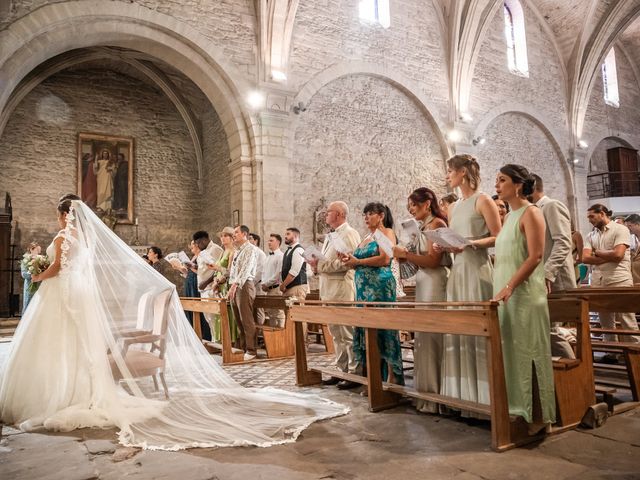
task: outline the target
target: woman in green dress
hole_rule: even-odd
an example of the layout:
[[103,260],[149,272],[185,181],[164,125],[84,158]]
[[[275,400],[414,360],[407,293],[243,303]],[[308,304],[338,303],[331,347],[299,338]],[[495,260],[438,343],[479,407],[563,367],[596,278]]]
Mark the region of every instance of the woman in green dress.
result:
[[[369,233],[358,246],[353,254],[344,255],[342,259],[345,265],[355,269],[356,301],[396,302],[396,282],[391,269],[392,252],[387,253],[379,242],[388,243],[392,249],[396,242],[391,213],[388,207],[380,203],[368,203],[363,210],[365,224],[369,228]],[[378,332],[378,345],[380,353],[382,378],[392,383],[404,385],[404,380],[401,349],[398,330],[380,330]],[[355,359],[366,368],[366,356],[365,333],[363,328],[355,327],[353,338],[353,348]]]
[[[225,298],[228,292],[228,286],[229,268],[232,262],[235,251],[233,243],[233,235],[234,229],[231,227],[226,227],[218,234],[221,243],[224,249],[223,253],[217,262],[209,266],[210,269],[215,270],[213,288],[216,297]],[[238,337],[238,326],[231,305],[227,306],[230,329],[230,335],[232,343],[236,341]],[[213,328],[212,337],[215,342],[221,342],[221,336],[220,315],[214,315],[213,320]]]
[[550,340],[550,325],[543,262],[545,235],[545,221],[541,211],[525,199],[533,190],[534,181],[527,170],[519,165],[509,164],[502,167],[497,176],[495,188],[500,197],[512,208],[496,241],[496,252],[494,278],[494,300],[502,302],[498,310],[501,332],[505,374],[510,415],[522,416],[529,425],[529,434],[535,434],[547,424],[555,422],[555,402]]

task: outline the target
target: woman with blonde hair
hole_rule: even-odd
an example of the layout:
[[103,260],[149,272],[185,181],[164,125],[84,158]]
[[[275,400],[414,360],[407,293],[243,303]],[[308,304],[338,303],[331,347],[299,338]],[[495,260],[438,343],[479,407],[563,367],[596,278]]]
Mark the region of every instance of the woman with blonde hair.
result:
[[[486,301],[492,298],[493,290],[493,269],[490,259],[488,249],[494,246],[495,239],[501,228],[501,224],[497,206],[489,195],[479,192],[480,178],[480,169],[476,159],[472,155],[462,154],[448,159],[447,181],[450,187],[459,189],[462,197],[449,208],[449,225],[452,230],[469,240],[470,244],[463,248],[447,250],[455,255],[447,285],[447,301]],[[489,404],[489,389],[484,339],[468,336],[444,335],[444,350],[445,354],[442,371],[442,394],[474,402]]]

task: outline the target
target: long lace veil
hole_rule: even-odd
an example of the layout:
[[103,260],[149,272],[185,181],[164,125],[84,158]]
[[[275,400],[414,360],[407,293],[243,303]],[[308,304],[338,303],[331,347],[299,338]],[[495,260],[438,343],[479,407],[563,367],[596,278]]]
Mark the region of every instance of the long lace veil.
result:
[[[91,371],[92,407],[120,429],[119,440],[124,445],[155,449],[175,450],[194,447],[253,445],[262,447],[294,441],[300,432],[314,421],[348,413],[348,408],[317,396],[274,389],[247,389],[240,386],[220,367],[205,349],[188,323],[174,286],[145,262],[118,237],[82,201],[73,201],[67,222],[62,250],[62,271],[67,279],[63,292],[75,319],[86,331],[84,346]],[[159,363],[163,365],[164,379],[138,376]],[[168,396],[166,400],[163,386],[154,384],[165,380]],[[127,344],[133,338],[149,342]]]

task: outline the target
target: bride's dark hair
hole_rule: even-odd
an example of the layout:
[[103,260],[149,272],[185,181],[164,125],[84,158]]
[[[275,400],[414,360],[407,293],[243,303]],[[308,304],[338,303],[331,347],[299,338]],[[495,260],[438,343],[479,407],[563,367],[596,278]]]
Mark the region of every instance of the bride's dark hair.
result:
[[67,199],[60,202],[57,207],[57,210],[62,213],[69,213],[72,204],[72,200],[71,199]]

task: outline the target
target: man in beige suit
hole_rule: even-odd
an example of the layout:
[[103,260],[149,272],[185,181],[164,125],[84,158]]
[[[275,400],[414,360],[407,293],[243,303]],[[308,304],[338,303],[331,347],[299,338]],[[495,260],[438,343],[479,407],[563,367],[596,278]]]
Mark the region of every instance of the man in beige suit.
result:
[[[572,244],[571,221],[569,210],[562,202],[550,198],[544,194],[543,180],[537,175],[533,174],[535,185],[531,199],[542,211],[546,225],[544,260],[544,267],[547,289],[547,293],[562,291],[576,287],[576,282],[572,251]],[[551,339],[552,355],[567,358],[575,358],[574,352],[566,338],[562,334],[558,324],[551,327]]]
[[[327,234],[322,249],[324,260],[313,260],[310,264],[315,273],[319,274],[320,286],[320,296],[321,300],[350,301],[355,300],[354,270],[346,268],[340,259],[334,245]],[[358,373],[359,366],[354,357],[353,346],[353,327],[334,325],[328,325],[334,341],[336,360],[336,366],[344,372],[353,373]],[[345,202],[335,201],[328,206],[326,214],[326,222],[352,253],[360,242],[360,234],[347,223],[348,207]],[[323,382],[326,386],[336,384],[338,388],[343,389],[354,388],[361,385],[353,382],[332,378]]]

